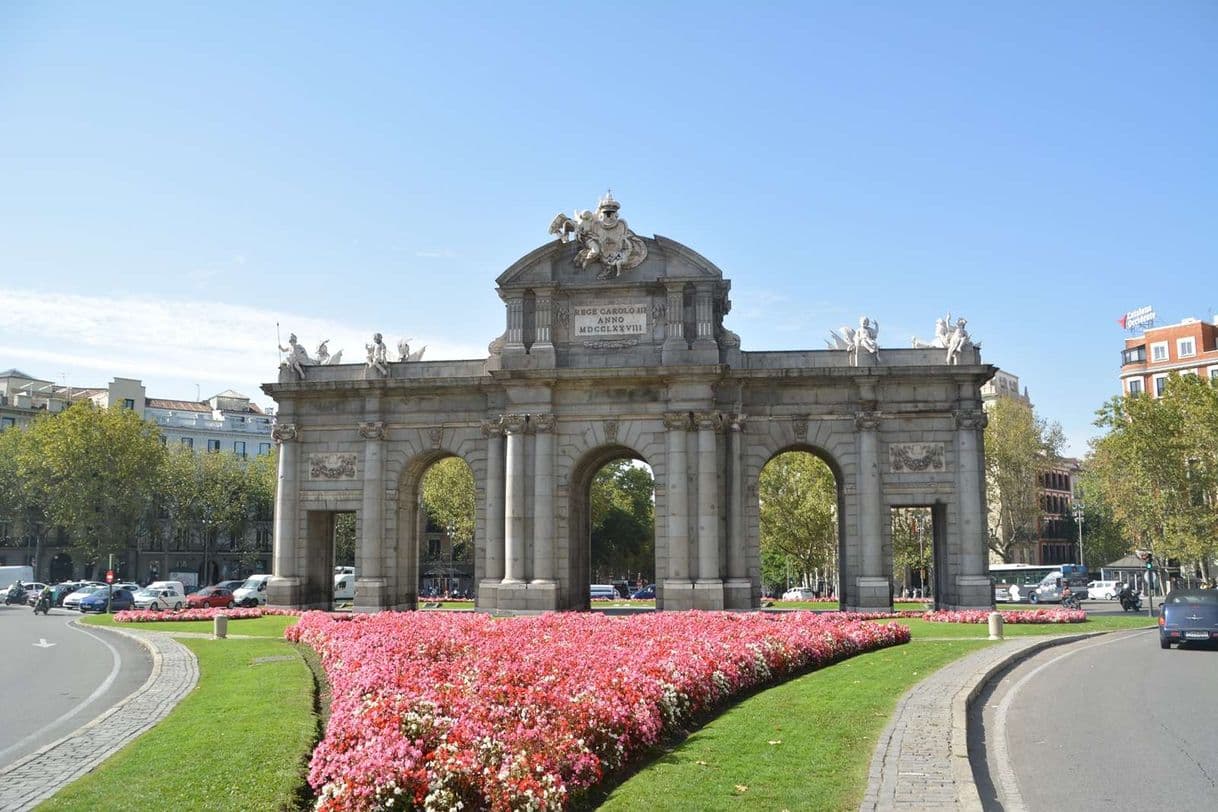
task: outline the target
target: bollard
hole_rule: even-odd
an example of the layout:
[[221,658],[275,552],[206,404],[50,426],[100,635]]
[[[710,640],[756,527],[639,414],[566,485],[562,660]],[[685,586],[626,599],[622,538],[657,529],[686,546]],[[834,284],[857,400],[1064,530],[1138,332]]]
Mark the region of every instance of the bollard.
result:
[[222,639],[226,638],[227,632],[228,619],[226,615],[221,614],[214,617],[214,639]]
[[995,611],[990,613],[988,617],[989,640],[1003,640],[1003,617],[999,612]]

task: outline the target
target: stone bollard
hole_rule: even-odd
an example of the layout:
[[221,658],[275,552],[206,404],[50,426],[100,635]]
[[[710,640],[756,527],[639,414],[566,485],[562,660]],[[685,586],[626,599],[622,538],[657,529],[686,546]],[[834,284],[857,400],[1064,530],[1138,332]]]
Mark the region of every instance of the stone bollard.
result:
[[214,630],[213,635],[215,639],[222,639],[226,638],[227,634],[228,616],[221,614],[214,617]]
[[1003,626],[1004,622],[1002,616],[998,611],[993,611],[988,616],[989,640],[1003,640]]

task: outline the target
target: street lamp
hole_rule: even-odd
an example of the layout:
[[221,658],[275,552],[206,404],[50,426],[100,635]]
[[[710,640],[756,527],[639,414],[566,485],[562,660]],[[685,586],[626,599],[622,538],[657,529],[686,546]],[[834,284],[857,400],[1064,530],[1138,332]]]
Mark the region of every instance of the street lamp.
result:
[[1073,502],[1073,514],[1078,530],[1078,540],[1079,564],[1085,564],[1083,554],[1083,537],[1084,511],[1084,504],[1080,501]]

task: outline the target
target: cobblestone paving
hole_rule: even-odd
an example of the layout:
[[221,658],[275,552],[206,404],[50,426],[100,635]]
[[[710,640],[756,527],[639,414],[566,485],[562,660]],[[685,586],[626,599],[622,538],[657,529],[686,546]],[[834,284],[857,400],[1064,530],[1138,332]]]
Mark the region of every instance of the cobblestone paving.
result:
[[1092,635],[1076,635],[1061,637],[1011,638],[951,663],[916,685],[901,699],[886,730],[882,733],[870,766],[869,785],[860,808],[861,812],[940,812],[944,810],[982,810],[968,757],[967,728],[967,705],[991,677],[1006,666],[1045,647],[1072,642]]
[[152,672],[143,686],[119,703],[76,731],[22,759],[0,772],[0,810],[27,810],[49,797],[65,785],[93,769],[105,759],[166,716],[183,696],[193,689],[198,679],[198,666],[194,655],[183,645],[164,634],[119,632],[137,638],[151,649],[153,660]]

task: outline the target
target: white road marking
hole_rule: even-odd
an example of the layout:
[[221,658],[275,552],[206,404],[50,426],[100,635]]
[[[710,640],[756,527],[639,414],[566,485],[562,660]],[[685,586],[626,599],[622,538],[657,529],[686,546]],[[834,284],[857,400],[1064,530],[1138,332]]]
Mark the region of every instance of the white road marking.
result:
[[1013,685],[996,707],[994,714],[994,727],[993,746],[990,753],[993,757],[991,773],[996,780],[1000,803],[1005,812],[1028,812],[1024,804],[1009,757],[1006,717],[1014,698],[1024,685],[1045,669],[1068,657],[1091,648],[1127,640],[1133,634],[1117,634],[1075,647],[1070,647],[1063,653],[1036,667]]
[[19,741],[0,751],[0,764],[4,764],[9,753],[18,749],[41,736],[47,731],[69,719],[102,695],[112,686],[118,675],[121,663],[121,658],[116,648],[103,638],[83,628],[70,624],[64,624],[69,628],[76,629],[101,642],[110,652],[112,656],[112,667],[106,679],[83,701],[40,729],[31,733]]
[[47,648],[57,645],[54,643],[50,643],[44,638],[40,638],[39,643],[33,644],[36,647]]

